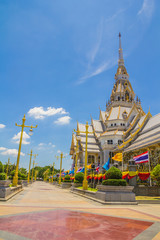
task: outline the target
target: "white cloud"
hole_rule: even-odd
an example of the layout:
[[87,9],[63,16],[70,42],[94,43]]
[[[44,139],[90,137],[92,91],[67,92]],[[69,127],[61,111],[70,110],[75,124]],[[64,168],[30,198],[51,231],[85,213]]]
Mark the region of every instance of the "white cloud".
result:
[[56,152],[60,154],[62,152],[59,150]]
[[56,146],[50,142],[48,145],[53,148]]
[[4,147],[0,147],[0,151],[3,151],[7,149]]
[[81,84],[85,82],[86,80],[87,79],[88,79],[97,75],[109,69],[114,66],[115,66],[117,61],[115,59],[111,59],[106,62],[102,64],[95,69],[91,73],[87,74],[81,78],[80,79],[77,83],[77,84]]
[[65,117],[61,117],[57,119],[54,123],[60,125],[65,125],[70,123],[71,117],[67,116],[63,116]]
[[[1,155],[7,155],[15,157],[18,155],[18,150],[16,149],[9,149],[1,147],[0,146],[1,151],[2,149],[5,150],[1,152]],[[25,156],[26,155],[22,152],[21,151],[21,156]]]
[[142,6],[143,7],[139,10],[138,15],[145,16],[145,18],[150,19],[152,17],[154,9],[154,0],[144,0]]
[[6,125],[2,124],[0,124],[0,129],[2,129],[6,127]]
[[41,146],[39,147],[46,145],[43,143],[39,143],[38,146]]
[[40,107],[35,107],[29,110],[28,113],[29,116],[34,118],[37,119],[43,119],[47,117],[52,116],[59,114],[66,114],[68,113],[64,110],[66,109],[60,108],[48,107],[46,111],[42,106]]
[[[24,130],[23,134],[22,143],[22,144],[26,145],[31,143],[28,141],[30,138],[30,137]],[[19,143],[21,132],[19,132],[19,133],[14,135],[12,139],[14,142],[14,143],[19,144]]]
[[51,143],[40,143],[38,144],[38,148],[39,150],[43,150],[50,149],[55,147],[55,145],[50,142]]

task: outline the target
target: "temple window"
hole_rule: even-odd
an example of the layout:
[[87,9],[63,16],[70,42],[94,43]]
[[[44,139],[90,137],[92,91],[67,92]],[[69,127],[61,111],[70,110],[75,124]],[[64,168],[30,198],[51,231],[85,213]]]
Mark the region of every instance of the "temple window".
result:
[[95,156],[93,155],[88,155],[88,164],[96,163],[95,162]]
[[113,125],[116,126],[116,123]]
[[107,143],[109,144],[113,144],[113,140],[108,140]]
[[113,124],[110,125],[113,126]]
[[120,97],[118,95],[118,101],[120,101]]

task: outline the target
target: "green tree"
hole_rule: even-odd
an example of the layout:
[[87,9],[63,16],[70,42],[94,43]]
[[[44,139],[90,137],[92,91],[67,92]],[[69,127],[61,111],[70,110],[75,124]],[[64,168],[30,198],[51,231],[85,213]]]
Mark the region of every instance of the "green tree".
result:
[[151,178],[156,182],[159,187],[160,185],[160,164],[158,164],[158,165],[154,167],[153,171],[151,173]]

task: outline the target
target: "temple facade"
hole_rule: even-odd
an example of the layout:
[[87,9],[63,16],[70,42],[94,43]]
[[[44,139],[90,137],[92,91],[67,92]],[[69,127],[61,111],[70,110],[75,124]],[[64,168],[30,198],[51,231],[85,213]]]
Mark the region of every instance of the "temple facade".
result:
[[[115,75],[115,82],[111,94],[110,99],[107,103],[105,112],[100,110],[99,120],[91,119],[91,123],[89,126],[88,130],[90,133],[88,135],[88,145],[87,149],[88,155],[88,164],[94,163],[95,165],[99,165],[101,166],[107,161],[109,157],[112,157],[115,152],[123,152],[132,151],[135,149],[144,148],[157,143],[159,147],[160,139],[160,114],[152,117],[150,110],[146,114],[142,108],[140,99],[136,97],[133,89],[131,84],[129,80],[129,75],[125,67],[123,56],[123,52],[121,44],[121,34],[119,34],[119,53],[118,66],[117,71]],[[72,140],[71,144],[70,153],[73,159],[73,168],[75,161],[77,151],[78,153],[78,167],[83,167],[85,160],[86,134],[84,133],[86,129],[86,124],[77,123],[77,127],[76,132],[72,134]]]

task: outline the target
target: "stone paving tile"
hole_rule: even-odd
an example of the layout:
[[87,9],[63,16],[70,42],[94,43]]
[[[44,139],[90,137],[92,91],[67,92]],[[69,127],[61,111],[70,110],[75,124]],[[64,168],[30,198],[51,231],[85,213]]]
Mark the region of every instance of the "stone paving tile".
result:
[[103,240],[110,239],[116,240],[118,236],[119,240],[131,240],[146,229],[154,223],[152,222],[148,222],[126,219],[105,216],[92,214],[88,213],[82,213],[73,211],[65,210],[67,211],[59,210],[49,211],[38,213],[32,213],[23,215],[7,217],[0,220],[0,230],[12,233],[34,240],[46,239],[50,240],[55,239],[73,239],[75,240],[86,239],[87,235],[91,239],[99,239]]
[[[101,240],[118,239],[129,240],[139,236],[143,236],[147,231],[152,233],[153,237],[157,236],[159,237],[157,228],[154,228],[154,224],[159,224],[160,220],[160,205],[147,204],[135,206],[128,206],[120,205],[118,206],[104,205],[82,197],[73,194],[68,190],[61,189],[50,184],[42,182],[36,182],[22,192],[11,199],[7,202],[0,203],[0,237],[6,240],[11,239],[12,233],[15,240],[17,232],[20,232],[16,240],[27,239],[61,239],[66,240],[95,239]],[[22,228],[18,228],[15,226],[22,226]],[[120,233],[122,234],[123,238],[120,238]],[[33,229],[37,230],[33,234]],[[104,229],[109,229],[108,231],[104,231]],[[64,236],[66,231],[68,235]],[[81,229],[78,228],[80,224]],[[49,230],[46,231],[44,227]]]

